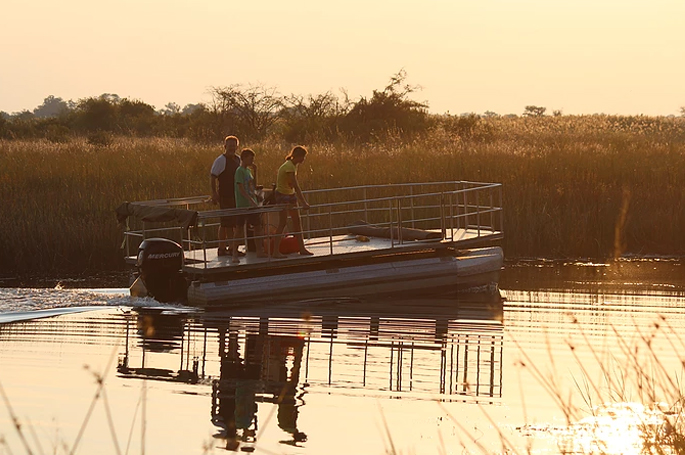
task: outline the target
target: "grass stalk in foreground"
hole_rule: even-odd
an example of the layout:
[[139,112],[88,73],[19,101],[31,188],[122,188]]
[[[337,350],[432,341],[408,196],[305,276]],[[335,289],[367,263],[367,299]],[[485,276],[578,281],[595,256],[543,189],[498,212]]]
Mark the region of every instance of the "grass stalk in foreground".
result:
[[[611,324],[612,341],[618,350],[608,358],[596,346],[597,341],[584,331],[580,330],[581,343],[567,341],[568,353],[579,372],[579,377],[572,377],[577,393],[572,393],[555,380],[556,373],[552,367],[550,373],[540,368],[518,343],[514,341],[522,355],[521,368],[527,369],[539,384],[553,399],[567,421],[567,430],[554,432],[561,453],[587,453],[591,448],[593,453],[620,454],[626,453],[655,454],[685,454],[685,405],[682,378],[685,373],[685,357],[677,353],[677,360],[664,361],[663,355],[682,352],[683,340],[661,314],[647,331],[635,324],[635,330],[629,337]],[[579,394],[585,406],[575,405],[572,398]],[[592,369],[600,374],[598,381],[592,379]],[[572,322],[579,325],[578,320],[572,315]]]
[[[14,428],[27,454],[31,454],[33,453],[24,433],[22,426],[18,417],[15,413],[12,407],[9,399],[0,381],[0,395],[1,395],[6,408],[7,409],[13,424],[13,428]],[[2,441],[6,446],[7,443],[3,436]]]

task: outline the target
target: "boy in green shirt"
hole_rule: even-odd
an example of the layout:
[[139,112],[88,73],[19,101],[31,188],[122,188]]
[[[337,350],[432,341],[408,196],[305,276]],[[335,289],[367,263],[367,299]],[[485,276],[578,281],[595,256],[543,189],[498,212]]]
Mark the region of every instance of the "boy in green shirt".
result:
[[[256,165],[254,164],[255,154],[251,149],[247,148],[242,150],[240,155],[241,161],[240,165],[236,170],[234,178],[235,186],[235,194],[236,208],[245,208],[258,207],[259,203],[256,194],[256,183],[250,167],[256,170]],[[242,235],[241,231],[246,223],[254,227],[256,253],[258,258],[264,258],[268,256],[264,251],[263,246],[263,233],[261,216],[260,212],[250,214],[236,216],[236,222],[234,238],[240,238],[237,236]],[[237,248],[234,250],[231,263],[239,263]]]

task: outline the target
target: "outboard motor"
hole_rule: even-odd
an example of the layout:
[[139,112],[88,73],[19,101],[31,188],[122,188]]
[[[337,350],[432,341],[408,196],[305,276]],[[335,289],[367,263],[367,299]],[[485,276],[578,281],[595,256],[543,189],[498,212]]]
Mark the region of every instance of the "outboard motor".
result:
[[183,249],[179,244],[171,240],[163,238],[151,238],[143,241],[140,245],[136,264],[139,276],[147,290],[147,294],[160,302],[172,302],[185,301],[187,297],[187,290],[188,284],[182,270],[184,258]]

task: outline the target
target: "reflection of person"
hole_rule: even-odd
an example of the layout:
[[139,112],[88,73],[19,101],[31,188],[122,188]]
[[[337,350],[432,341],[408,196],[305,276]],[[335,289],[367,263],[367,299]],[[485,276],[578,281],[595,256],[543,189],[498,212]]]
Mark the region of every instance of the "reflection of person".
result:
[[[235,172],[235,199],[237,208],[243,208],[258,207],[259,203],[257,198],[255,178],[252,174],[251,167],[256,171],[256,165],[254,164],[255,154],[251,149],[247,148],[242,150],[240,155],[241,163]],[[257,238],[255,245],[257,257],[267,257],[263,251],[263,243],[261,237],[263,234],[261,214],[256,213],[245,215],[240,215],[236,217],[236,222],[234,238],[239,238],[246,223],[254,228],[254,234]],[[238,263],[237,249],[234,249],[232,257],[232,263]]]
[[313,254],[305,248],[300,216],[296,206],[298,199],[302,204],[302,208],[306,210],[309,205],[300,188],[297,179],[297,168],[305,159],[308,152],[303,146],[295,146],[286,158],[285,162],[278,170],[275,194],[275,202],[278,204],[287,204],[293,206],[279,213],[279,223],[277,228],[274,249],[272,256],[278,258],[286,257],[279,250],[283,232],[287,223],[288,213],[293,221],[293,230],[298,233],[296,237],[298,241],[300,255],[311,255]]
[[[237,334],[229,334],[228,349],[220,353],[221,357],[221,367],[219,380],[214,382],[212,422],[223,429],[221,436],[226,439],[226,449],[234,451],[238,450],[242,442],[254,443],[257,427],[256,382],[259,376],[259,369],[249,364],[246,365],[240,357]],[[220,345],[225,347],[225,329],[220,329]]]
[[[280,358],[282,364],[280,369],[279,380],[281,387],[280,394],[277,401],[278,405],[277,418],[279,428],[292,435],[292,441],[280,441],[281,443],[293,445],[307,440],[307,435],[297,429],[297,423],[299,412],[299,397],[296,396],[299,382],[299,377],[304,345],[304,339],[297,337],[278,337],[281,343]],[[286,366],[288,355],[292,355],[293,359],[292,366],[289,371]]]
[[[278,441],[283,444],[296,445],[307,440],[307,435],[297,429],[298,409],[302,402],[298,389],[300,372],[305,342],[303,338],[292,336],[268,336],[268,321],[260,321],[259,333],[249,333],[245,338],[244,358],[240,357],[239,337],[237,332],[232,333],[225,327],[219,327],[219,353],[221,357],[220,379],[214,382],[212,417],[212,422],[222,428],[221,437],[227,440],[226,448],[233,451],[246,450],[241,444],[256,442],[255,436],[258,428],[257,415],[257,401],[265,400],[277,404],[277,414],[278,426],[291,436],[289,440]],[[272,397],[267,399],[264,395]]]
[[[219,205],[221,209],[228,209],[235,208],[235,201],[234,180],[235,172],[240,164],[240,159],[236,154],[239,143],[238,139],[234,136],[227,136],[224,140],[224,153],[217,157],[212,166],[210,180],[212,195],[212,202]],[[218,231],[219,243],[217,254],[222,257],[230,254],[228,253],[237,254],[237,246],[233,239],[233,232],[236,222],[235,217],[221,217],[220,227]],[[230,250],[229,252],[225,246],[228,239]]]

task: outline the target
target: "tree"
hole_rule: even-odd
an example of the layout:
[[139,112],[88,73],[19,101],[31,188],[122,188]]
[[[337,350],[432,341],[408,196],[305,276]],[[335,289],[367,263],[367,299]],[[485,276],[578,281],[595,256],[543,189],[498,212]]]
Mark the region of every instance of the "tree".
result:
[[180,118],[184,120],[185,135],[193,139],[200,141],[210,141],[214,144],[218,138],[224,131],[216,128],[216,115],[202,103],[185,105]]
[[195,104],[188,104],[184,106],[181,112],[182,115],[190,115],[199,110],[205,110],[206,106],[202,103],[199,103]]
[[261,85],[252,85],[244,86],[237,84],[225,87],[213,87],[210,91],[213,98],[212,109],[220,123],[220,127],[226,132],[231,131],[250,139],[262,139],[268,134],[278,118],[278,114],[283,104],[282,98],[273,87],[268,87]]
[[4,111],[0,111],[0,138],[4,138],[5,136],[6,129],[9,122],[8,121],[6,115],[7,115]]
[[336,122],[348,112],[350,103],[347,98],[341,103],[337,97],[331,91],[322,94],[303,96],[293,94],[284,98],[281,114],[283,121],[283,129],[282,133],[286,141],[296,143],[311,142],[316,139],[330,138],[335,132]]
[[121,100],[120,96],[116,94],[106,93],[102,93],[99,98],[103,100],[107,100],[109,102],[113,104],[118,104]]
[[404,135],[408,135],[425,130],[427,126],[428,116],[426,103],[422,103],[409,99],[409,95],[421,87],[406,84],[406,74],[405,70],[401,70],[390,78],[390,83],[382,90],[374,90],[370,99],[362,97],[349,111],[342,122],[343,129],[353,138],[367,141],[380,134],[392,131]]
[[99,130],[108,131],[112,131],[116,128],[117,106],[113,100],[119,100],[118,96],[115,98],[108,94],[104,94],[97,98],[92,97],[79,100],[76,111],[77,117],[77,124],[86,131],[94,131]]
[[130,100],[125,98],[118,103],[118,122],[120,129],[130,133],[134,132],[140,134],[150,134],[155,121],[156,114],[153,106],[138,100]]
[[684,116],[685,118],[685,106],[681,107],[680,110],[681,116]]
[[33,113],[36,117],[41,118],[56,117],[61,115],[65,113],[69,110],[68,104],[61,98],[50,95],[45,98],[42,104],[34,109]]
[[532,105],[527,105],[529,106],[525,106],[525,109],[523,115],[529,117],[540,117],[545,115],[546,109],[545,107],[536,106]]
[[36,116],[31,112],[27,110],[23,110],[23,111],[16,113],[13,114],[12,117],[15,122],[25,122],[33,120]]
[[160,115],[172,116],[180,113],[181,111],[181,106],[174,102],[170,102],[166,104],[164,108],[159,111]]

